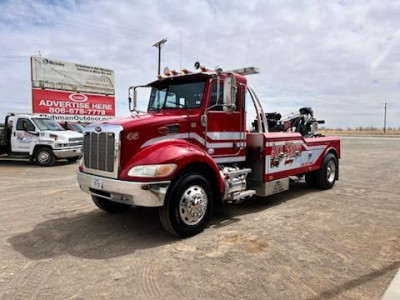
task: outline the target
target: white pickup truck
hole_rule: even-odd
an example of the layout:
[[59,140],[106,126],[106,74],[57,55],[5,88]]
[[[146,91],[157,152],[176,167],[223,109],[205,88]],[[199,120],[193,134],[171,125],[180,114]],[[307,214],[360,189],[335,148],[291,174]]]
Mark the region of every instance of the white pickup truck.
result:
[[76,161],[82,155],[83,137],[81,133],[63,129],[58,122],[51,119],[27,114],[10,114],[6,116],[4,126],[0,127],[0,159],[23,160],[28,159],[33,162],[34,161],[40,166],[50,166],[54,164],[57,159],[66,159],[69,161]]

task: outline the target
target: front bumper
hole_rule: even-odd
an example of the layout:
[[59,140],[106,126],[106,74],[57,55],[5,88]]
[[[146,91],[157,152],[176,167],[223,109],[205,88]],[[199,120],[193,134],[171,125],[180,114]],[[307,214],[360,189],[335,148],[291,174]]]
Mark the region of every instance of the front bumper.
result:
[[76,148],[58,149],[53,149],[53,152],[55,156],[59,159],[67,158],[78,157],[82,156],[82,148],[80,147],[74,147]]
[[81,190],[91,195],[102,197],[114,202],[138,206],[151,207],[158,207],[163,206],[166,193],[169,187],[170,181],[156,182],[135,182],[125,181],[102,177],[81,172],[82,171],[77,171],[77,177]]

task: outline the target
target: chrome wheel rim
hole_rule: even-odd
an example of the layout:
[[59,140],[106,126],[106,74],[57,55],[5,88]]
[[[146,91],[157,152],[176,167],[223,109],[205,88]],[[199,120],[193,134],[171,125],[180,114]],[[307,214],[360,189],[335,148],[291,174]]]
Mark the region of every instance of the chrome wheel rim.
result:
[[328,163],[327,170],[327,180],[331,183],[335,180],[336,170],[336,165],[334,161],[332,160]]
[[179,206],[179,210],[180,216],[183,222],[188,225],[195,225],[199,223],[204,217],[207,209],[208,201],[207,195],[205,191],[201,186],[196,185],[192,186],[185,190],[180,200]]
[[39,162],[39,163],[44,164],[48,163],[50,160],[50,154],[48,152],[42,151],[40,153],[39,151],[37,158]]

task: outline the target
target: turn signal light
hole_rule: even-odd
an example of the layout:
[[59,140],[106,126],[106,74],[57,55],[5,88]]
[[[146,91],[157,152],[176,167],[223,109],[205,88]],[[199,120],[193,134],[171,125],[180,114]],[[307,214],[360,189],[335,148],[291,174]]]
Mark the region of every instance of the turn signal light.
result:
[[185,68],[181,70],[181,73],[184,74],[189,74],[192,72]]
[[128,173],[128,176],[135,177],[164,177],[169,175],[175,170],[177,166],[174,164],[161,164],[157,165],[146,165],[136,166],[130,169]]

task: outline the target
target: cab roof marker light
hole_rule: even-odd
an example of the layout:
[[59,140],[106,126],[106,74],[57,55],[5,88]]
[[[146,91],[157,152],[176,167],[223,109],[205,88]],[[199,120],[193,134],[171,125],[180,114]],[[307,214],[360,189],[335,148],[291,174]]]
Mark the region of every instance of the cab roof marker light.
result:
[[181,70],[181,73],[184,74],[189,74],[193,73],[189,70],[185,68]]
[[171,73],[173,76],[179,75],[179,71],[178,73],[174,68],[173,70],[172,68]]
[[170,76],[171,74],[171,73],[168,67],[165,67],[164,70],[164,75],[166,76]]

